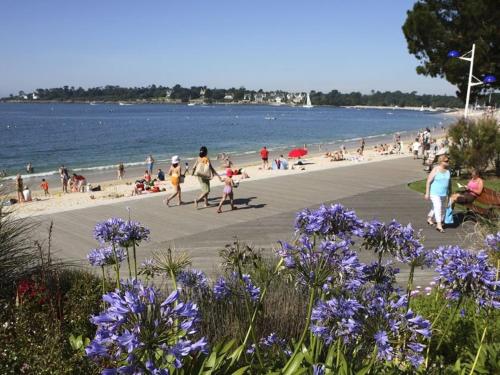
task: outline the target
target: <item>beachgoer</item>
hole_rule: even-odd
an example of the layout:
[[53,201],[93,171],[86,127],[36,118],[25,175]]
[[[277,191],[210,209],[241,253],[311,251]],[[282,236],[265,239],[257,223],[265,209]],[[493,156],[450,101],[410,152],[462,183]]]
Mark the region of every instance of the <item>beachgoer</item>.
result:
[[40,186],[44,192],[44,196],[46,196],[50,195],[49,191],[49,187],[48,182],[44,179],[42,179]]
[[125,170],[123,162],[120,162],[118,165],[118,179],[121,180],[123,179]]
[[28,164],[26,166],[26,170],[28,174],[32,174],[34,171],[33,167],[31,163],[32,162],[28,162]]
[[194,205],[197,209],[199,201],[204,200],[205,204],[205,207],[208,207],[208,196],[210,192],[210,180],[214,175],[218,177],[222,182],[223,180],[213,167],[211,162],[207,155],[209,154],[206,146],[202,146],[199,152],[199,156],[192,170],[191,174],[197,176],[200,185],[201,191],[201,195],[194,200]]
[[361,140],[360,151],[361,149],[360,155],[362,156],[364,152],[365,144],[365,140],[363,137]]
[[223,194],[220,202],[218,206],[217,213],[222,213],[222,206],[227,198],[228,199],[229,199],[231,207],[231,210],[235,210],[236,208],[234,205],[234,199],[233,188],[235,187],[235,183],[232,178],[234,172],[230,169],[226,169],[226,177],[224,180],[224,185]]
[[72,191],[75,192],[83,192],[84,186],[85,184],[86,186],[86,179],[84,176],[73,173],[72,180]]
[[174,189],[174,193],[163,202],[169,207],[169,203],[174,197],[178,196],[178,204],[179,206],[183,204],[181,197],[181,184],[182,180],[185,176],[186,170],[183,175],[181,167],[179,156],[175,155],[171,159],[172,164],[168,172],[171,180],[171,183]]
[[[438,158],[438,164],[430,173],[427,179],[426,186],[425,199],[428,200],[430,199],[432,203],[432,209],[429,211],[427,221],[429,225],[436,225],[436,229],[440,232],[444,232],[442,225],[442,217],[443,219],[442,211],[444,198],[448,197],[450,192],[451,175],[449,169],[449,157],[443,155]],[[435,217],[435,223],[431,220]]]
[[155,160],[151,154],[149,154],[145,161],[150,174],[152,174],[153,168],[153,167]]
[[459,192],[451,195],[450,200],[452,207],[455,203],[466,204],[471,204],[483,191],[484,187],[484,183],[478,171],[474,167],[471,170],[471,178],[467,184],[464,191]]
[[20,174],[17,174],[16,179],[16,189],[18,198],[18,202],[20,203],[24,202],[23,190],[24,190],[23,180]]
[[143,178],[145,182],[149,184],[151,182],[152,178],[149,170],[145,170]]
[[159,167],[157,174],[157,179],[160,181],[165,181],[165,174]]
[[67,168],[66,169],[64,165],[61,165],[60,169],[59,167],[59,173],[61,181],[63,194],[64,193],[68,193],[68,188],[69,174]]
[[266,170],[269,169],[268,159],[269,157],[269,151],[268,151],[266,146],[264,146],[260,151],[260,153],[262,161],[262,169]]
[[418,138],[416,138],[414,143],[412,144],[413,160],[418,159],[419,152],[421,145]]
[[32,200],[31,192],[28,186],[25,186],[23,192],[23,197],[25,202],[31,202]]

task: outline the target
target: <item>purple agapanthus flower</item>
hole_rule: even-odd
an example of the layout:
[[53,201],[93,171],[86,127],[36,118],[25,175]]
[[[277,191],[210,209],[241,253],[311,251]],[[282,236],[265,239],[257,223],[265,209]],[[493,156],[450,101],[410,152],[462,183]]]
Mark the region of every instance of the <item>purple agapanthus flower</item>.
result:
[[111,218],[107,220],[100,223],[97,223],[94,229],[94,235],[95,239],[102,243],[108,242],[118,244],[126,240],[124,229],[125,221],[120,218]]
[[375,220],[365,224],[365,230],[363,236],[364,240],[363,244],[365,248],[369,249],[380,255],[390,254],[401,262],[417,266],[426,266],[430,267],[432,264],[432,252],[426,251],[420,241],[421,234],[415,231],[411,225],[404,226],[393,220],[388,224]]
[[353,291],[360,287],[364,281],[363,270],[364,266],[359,260],[356,253],[350,249],[351,242],[347,240],[340,240],[336,241],[328,240],[321,241],[318,245],[314,245],[313,241],[307,236],[301,236],[298,240],[296,245],[282,242],[281,247],[278,251],[278,255],[283,258],[283,263],[285,267],[297,274],[299,282],[306,285],[313,285],[323,287],[325,291],[335,288],[340,287]]
[[485,244],[494,252],[500,252],[500,232],[495,233],[497,234],[490,234],[486,236],[485,240]]
[[197,288],[201,290],[206,290],[208,287],[208,280],[204,272],[194,269],[184,270],[180,272],[177,278],[177,282],[181,284],[183,287],[192,289]]
[[[365,286],[362,293],[358,293],[359,299],[339,297],[324,301],[318,301],[313,309],[311,317],[311,332],[324,341],[326,345],[330,345],[340,338],[348,350],[363,350],[369,353],[375,344],[378,349],[377,359],[381,360],[394,361],[400,363],[407,363],[417,368],[421,363],[421,353],[424,347],[421,341],[430,337],[431,331],[430,322],[415,314],[410,310],[406,312],[406,296],[388,295],[371,286]],[[402,342],[409,343],[404,347],[400,346]]]
[[439,281],[440,285],[448,291],[449,298],[456,300],[463,298],[470,298],[474,299],[479,307],[487,307],[500,308],[500,281],[496,281],[496,270],[489,263],[488,255],[485,251],[474,252],[463,249],[457,246],[445,246],[437,249],[435,253],[436,271],[439,275],[435,281]]
[[313,375],[324,375],[325,373],[325,366],[322,364],[314,364],[313,367]]
[[227,284],[226,279],[223,277],[219,277],[216,281],[214,285],[213,290],[215,297],[218,300],[222,300],[226,298],[231,295],[231,291]]
[[121,241],[122,246],[126,247],[130,247],[134,243],[136,244],[140,242],[149,240],[150,230],[142,225],[138,222],[132,221],[125,221],[121,227],[121,230],[123,234],[123,238]]
[[233,272],[228,279],[221,277],[218,278],[214,285],[213,290],[216,299],[220,300],[228,298],[230,296],[237,296],[244,299],[246,295],[254,302],[258,301],[260,297],[260,288],[255,285],[252,281],[250,275],[246,274],[242,274],[242,280],[240,280],[237,274]]
[[116,264],[116,262],[120,263],[126,259],[126,253],[124,249],[118,247],[113,250],[113,246],[104,247],[98,248],[91,250],[87,256],[88,260],[92,266],[108,266]]
[[91,318],[91,322],[97,326],[96,336],[85,349],[87,356],[98,361],[105,358],[108,372],[114,370],[118,373],[136,373],[141,369],[147,368],[150,373],[161,374],[169,374],[160,370],[172,365],[177,368],[182,367],[184,357],[201,352],[207,353],[207,341],[203,338],[197,341],[192,339],[197,332],[196,326],[198,322],[198,309],[196,305],[190,302],[183,302],[179,300],[179,291],[174,291],[165,299],[161,299],[159,291],[151,287],[145,286],[139,279],[123,283],[121,289],[104,295],[103,299],[107,306],[102,313]]
[[330,206],[322,205],[319,209],[312,211],[308,209],[299,212],[296,217],[295,228],[298,233],[308,235],[315,235],[327,238],[331,238],[335,237],[348,239],[355,235],[362,236],[363,222],[356,215],[354,211],[348,210],[340,204],[335,204]]

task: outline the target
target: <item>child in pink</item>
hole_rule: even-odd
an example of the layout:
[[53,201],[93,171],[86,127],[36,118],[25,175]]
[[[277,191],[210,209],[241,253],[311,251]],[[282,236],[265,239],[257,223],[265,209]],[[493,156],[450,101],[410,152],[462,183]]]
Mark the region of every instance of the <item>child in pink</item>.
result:
[[218,208],[217,213],[221,213],[222,211],[222,206],[227,198],[230,200],[231,209],[234,210],[237,208],[234,205],[234,200],[233,189],[235,186],[235,184],[232,178],[233,176],[233,172],[229,167],[226,171],[226,177],[224,181],[224,184],[223,195],[219,204]]

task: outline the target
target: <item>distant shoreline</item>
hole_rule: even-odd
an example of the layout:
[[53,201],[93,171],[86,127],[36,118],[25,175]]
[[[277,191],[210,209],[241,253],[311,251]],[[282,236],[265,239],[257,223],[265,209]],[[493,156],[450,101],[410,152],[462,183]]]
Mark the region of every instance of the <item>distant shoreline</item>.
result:
[[[279,104],[266,102],[211,102],[211,103],[195,101],[190,102],[174,101],[153,101],[143,100],[139,101],[121,100],[100,101],[100,100],[93,101],[75,100],[31,100],[0,100],[0,103],[15,104],[76,104],[99,105],[104,105],[111,104],[120,105],[121,102],[125,105],[186,105],[190,104],[195,106],[222,105],[244,105],[253,106],[258,105],[274,107],[295,107],[300,108],[303,106],[286,103]],[[397,110],[423,111],[452,113],[460,110],[459,108],[439,107],[423,107],[403,106],[375,106],[365,105],[343,106],[338,106],[327,104],[319,104],[312,107],[328,107],[352,109],[374,109]]]

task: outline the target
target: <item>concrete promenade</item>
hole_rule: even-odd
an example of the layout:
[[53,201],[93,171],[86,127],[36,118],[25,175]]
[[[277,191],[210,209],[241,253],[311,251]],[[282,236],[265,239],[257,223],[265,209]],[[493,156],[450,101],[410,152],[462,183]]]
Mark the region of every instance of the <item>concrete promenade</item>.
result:
[[[420,163],[408,157],[364,164],[353,164],[349,166],[327,170],[256,181],[246,180],[235,191],[236,203],[239,209],[218,214],[215,207],[195,210],[192,204],[168,208],[162,204],[163,194],[144,199],[70,211],[36,218],[42,222],[41,231],[45,230],[50,220],[54,220],[53,247],[59,257],[70,260],[83,260],[90,249],[98,245],[92,236],[92,230],[96,222],[115,216],[127,218],[126,206],[130,207],[133,220],[139,221],[151,229],[152,240],[139,248],[139,256],[141,260],[150,255],[151,250],[171,247],[188,251],[193,259],[193,266],[202,269],[211,274],[219,264],[218,251],[236,237],[241,240],[268,249],[277,244],[277,240],[289,240],[293,234],[293,223],[296,211],[308,207],[314,208],[323,203],[339,202],[355,210],[360,217],[366,220],[375,218],[388,221],[394,218],[403,223],[411,222],[415,228],[422,228],[425,236],[425,244],[429,249],[445,244],[456,244],[461,242],[462,229],[449,229],[443,234],[426,225],[426,215],[431,203],[424,200],[422,195],[408,189],[407,183],[426,177]],[[416,283],[428,281],[432,275],[427,271],[418,271]],[[211,194],[211,204],[217,204],[223,187],[216,187]],[[192,202],[196,191],[183,195],[183,201]],[[360,256],[363,261],[369,261],[372,256],[370,252],[362,251]]]

